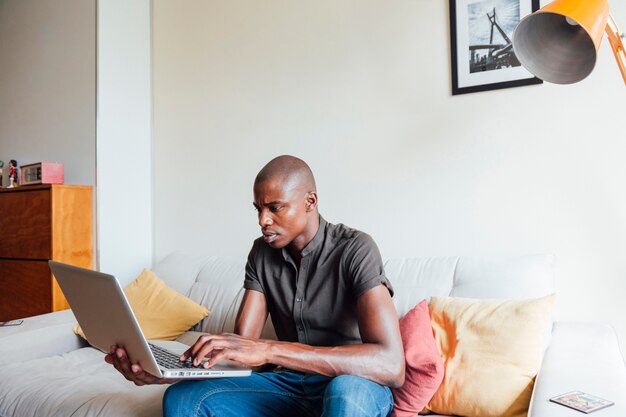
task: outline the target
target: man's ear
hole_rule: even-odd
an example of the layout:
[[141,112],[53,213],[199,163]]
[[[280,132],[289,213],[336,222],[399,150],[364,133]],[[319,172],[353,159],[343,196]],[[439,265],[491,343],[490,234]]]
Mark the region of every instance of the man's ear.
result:
[[317,193],[314,191],[311,192],[308,192],[305,199],[305,203],[306,211],[309,212],[316,208],[318,200]]

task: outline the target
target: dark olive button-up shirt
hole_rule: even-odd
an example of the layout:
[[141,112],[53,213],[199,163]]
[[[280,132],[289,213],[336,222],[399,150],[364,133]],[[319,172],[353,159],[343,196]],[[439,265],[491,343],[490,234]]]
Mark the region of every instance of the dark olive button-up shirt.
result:
[[255,241],[248,257],[244,288],[264,293],[273,324],[279,340],[297,342],[320,346],[337,346],[362,342],[358,327],[357,298],[372,287],[384,284],[393,297],[392,286],[384,274],[382,259],[375,243],[369,235],[341,224],[327,223],[320,215],[320,226],[313,240],[303,249],[299,271],[295,261],[287,249],[273,249],[260,238]]

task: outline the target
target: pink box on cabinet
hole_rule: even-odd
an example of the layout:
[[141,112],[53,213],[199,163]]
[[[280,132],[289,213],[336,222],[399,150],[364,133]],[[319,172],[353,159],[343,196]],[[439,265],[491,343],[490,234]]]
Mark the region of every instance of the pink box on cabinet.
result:
[[20,185],[45,184],[64,184],[64,165],[60,163],[40,162],[21,166],[20,168],[21,174]]

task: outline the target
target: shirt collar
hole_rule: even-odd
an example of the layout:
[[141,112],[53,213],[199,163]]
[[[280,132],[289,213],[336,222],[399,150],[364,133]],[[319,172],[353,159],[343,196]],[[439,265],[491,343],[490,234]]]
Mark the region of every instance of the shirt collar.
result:
[[[327,223],[323,217],[319,214],[319,227],[314,237],[301,252],[301,256],[304,257],[308,255],[318,249],[321,245],[324,239],[325,231]],[[282,248],[282,253],[285,260],[291,258],[291,256],[287,248],[287,247]]]
[[319,217],[319,227],[317,232],[313,239],[307,245],[302,252],[302,257],[306,256],[320,247],[321,244],[324,239],[325,231],[327,222],[323,218],[320,214]]

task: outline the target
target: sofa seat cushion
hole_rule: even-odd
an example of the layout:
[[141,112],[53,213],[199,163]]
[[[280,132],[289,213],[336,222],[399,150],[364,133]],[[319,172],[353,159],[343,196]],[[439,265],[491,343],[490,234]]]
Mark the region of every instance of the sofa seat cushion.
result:
[[66,354],[0,366],[0,416],[72,416],[76,417],[93,416],[105,417],[112,416],[157,417],[162,415],[162,396],[167,386],[161,385],[138,387],[125,379],[111,366],[104,362],[104,354],[94,348],[86,347]]
[[[126,380],[111,366],[104,362],[103,353],[93,348],[87,347],[62,355],[0,366],[0,416],[93,417],[162,417],[162,398],[167,385],[159,385],[138,387]],[[449,417],[432,413],[432,417]]]

